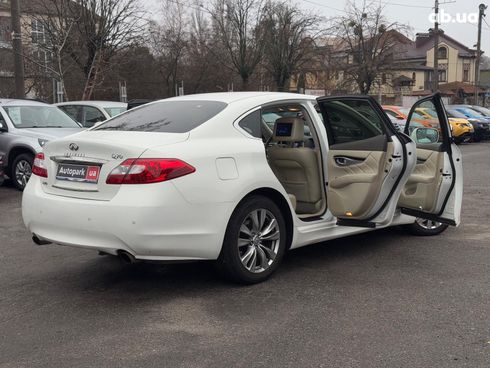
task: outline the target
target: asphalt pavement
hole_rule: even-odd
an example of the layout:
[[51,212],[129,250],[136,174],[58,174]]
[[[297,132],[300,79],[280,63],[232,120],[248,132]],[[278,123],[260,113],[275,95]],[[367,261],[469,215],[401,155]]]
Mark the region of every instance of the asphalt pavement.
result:
[[290,252],[274,277],[262,284],[244,287],[228,283],[219,278],[208,263],[168,265],[150,264],[125,265],[118,260],[89,251],[53,245],[35,246],[21,220],[21,193],[7,185],[0,187],[0,368],[21,367],[388,367],[490,367],[490,143],[462,145],[464,172],[463,224],[436,237],[424,238],[411,236],[396,228],[318,244]]

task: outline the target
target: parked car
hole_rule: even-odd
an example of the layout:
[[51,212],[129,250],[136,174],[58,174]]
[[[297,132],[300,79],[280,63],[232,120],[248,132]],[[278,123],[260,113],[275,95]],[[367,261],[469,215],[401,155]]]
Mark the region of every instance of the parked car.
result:
[[27,100],[0,99],[0,154],[4,159],[5,172],[12,180],[16,188],[23,190],[31,175],[34,158],[46,143],[56,138],[62,137],[82,131],[80,125],[59,109],[51,105],[39,102]]
[[389,114],[387,114],[388,117],[393,125],[397,130],[401,132],[403,131],[406,124],[406,120],[397,118]]
[[107,101],[72,101],[54,104],[61,109],[73,119],[78,122],[84,127],[91,127],[98,123],[102,122],[127,110],[129,105],[127,103]]
[[[388,115],[393,117],[401,121],[407,121],[410,109],[398,106],[392,105],[383,105],[382,108]],[[431,119],[427,119],[414,110],[413,112],[413,117],[412,121],[416,121],[425,126],[426,127],[432,127]]]
[[129,110],[134,108],[154,101],[155,100],[145,99],[134,99],[127,102],[127,110]]
[[476,111],[486,117],[486,118],[490,118],[490,109],[488,109],[488,108],[476,105],[464,105],[462,106],[466,106]]
[[473,109],[466,105],[450,105],[446,108],[458,112],[468,119],[473,126],[474,129],[473,138],[474,141],[479,141],[483,139],[490,139],[490,118],[486,117],[481,113]]
[[4,182],[5,175],[4,168],[5,165],[3,155],[0,155],[0,187]]
[[452,132],[455,142],[459,144],[459,143],[468,142],[474,139],[474,128],[470,120],[461,113],[453,109],[447,108],[446,110],[452,130]]
[[[449,123],[439,93],[418,101],[415,107],[435,106],[442,131],[424,127],[413,130],[414,140],[396,130],[375,100],[369,96],[320,97],[286,93],[242,92],[182,96],[140,106],[74,136],[50,142],[37,154],[32,176],[23,195],[23,219],[36,244],[54,243],[90,249],[120,257],[128,262],[153,261],[214,260],[219,270],[232,279],[244,283],[262,282],[276,270],[287,250],[318,242],[395,225],[405,225],[418,235],[435,235],[445,230],[447,225],[459,225],[462,196],[462,163],[460,150],[451,140]],[[271,130],[262,117],[271,113],[278,115]],[[305,124],[310,129],[313,146],[306,145]],[[411,130],[409,121],[404,130]]]

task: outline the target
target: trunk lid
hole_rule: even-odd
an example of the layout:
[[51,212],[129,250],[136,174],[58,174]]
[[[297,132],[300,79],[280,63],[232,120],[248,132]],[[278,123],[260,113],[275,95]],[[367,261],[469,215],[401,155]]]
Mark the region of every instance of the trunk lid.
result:
[[[185,141],[189,138],[189,133],[160,133],[113,131],[86,131],[76,135],[56,140],[47,144],[44,149],[45,162],[48,172],[48,179],[43,178],[43,189],[46,193],[69,197],[94,200],[111,200],[120,189],[120,185],[106,184],[106,180],[111,171],[127,159],[140,157],[146,150],[155,147],[169,145]],[[75,177],[67,178],[61,178],[66,172],[66,168],[77,170],[85,168],[95,168],[99,169],[98,180],[86,181]],[[63,168],[65,173],[58,173]]]

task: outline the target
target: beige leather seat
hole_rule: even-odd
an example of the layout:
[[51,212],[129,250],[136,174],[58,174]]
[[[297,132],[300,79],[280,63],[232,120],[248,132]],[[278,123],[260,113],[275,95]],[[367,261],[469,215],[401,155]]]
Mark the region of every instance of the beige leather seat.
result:
[[304,120],[297,118],[284,117],[276,120],[273,133],[272,141],[278,143],[269,148],[268,153],[269,164],[278,179],[284,187],[287,193],[294,196],[296,200],[296,212],[299,214],[314,214],[318,212],[322,209],[322,182],[318,164],[317,154],[314,149],[310,148],[304,147]]

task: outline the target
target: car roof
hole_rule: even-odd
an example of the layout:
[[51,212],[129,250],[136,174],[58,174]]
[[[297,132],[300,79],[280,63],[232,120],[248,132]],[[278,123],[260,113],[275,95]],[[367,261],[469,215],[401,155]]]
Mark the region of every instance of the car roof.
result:
[[20,106],[50,106],[50,105],[46,103],[33,100],[25,99],[0,99],[0,107],[11,105]]
[[97,100],[99,101],[91,100],[88,100],[84,101],[72,101],[53,104],[57,106],[76,105],[84,105],[89,106],[106,107],[108,108],[113,107],[127,107],[127,103],[120,102],[116,101],[103,101]]
[[297,99],[311,100],[316,98],[318,96],[283,92],[263,92],[257,91],[255,92],[227,92],[209,93],[188,95],[169,98],[161,101],[177,101],[196,100],[215,101],[229,104],[250,99],[261,99],[264,103],[278,100]]

